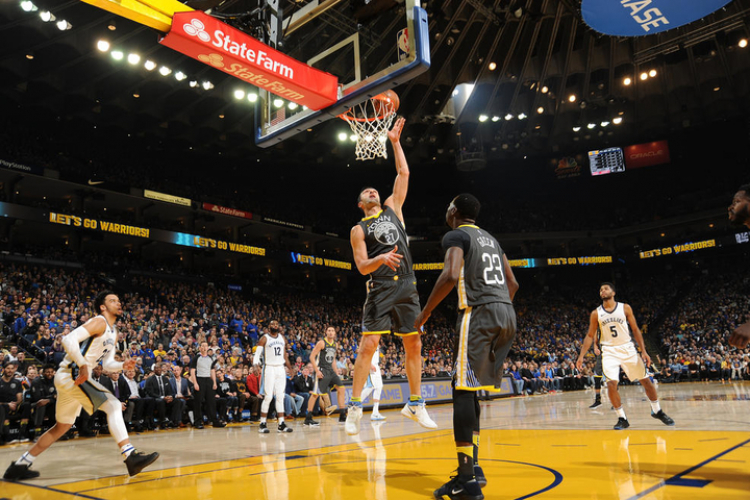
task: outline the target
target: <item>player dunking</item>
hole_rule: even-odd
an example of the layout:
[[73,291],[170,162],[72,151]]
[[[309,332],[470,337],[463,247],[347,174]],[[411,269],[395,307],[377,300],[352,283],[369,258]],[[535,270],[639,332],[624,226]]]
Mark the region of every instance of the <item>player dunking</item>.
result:
[[253,359],[253,366],[259,366],[261,356],[265,351],[262,381],[264,390],[262,391],[265,395],[261,406],[260,433],[269,433],[267,426],[267,415],[272,399],[276,397],[276,408],[278,419],[278,432],[290,433],[294,431],[284,423],[284,402],[286,383],[286,377],[285,366],[292,371],[292,366],[288,358],[285,340],[280,332],[281,328],[277,320],[271,320],[268,331],[259,341]]
[[484,498],[481,490],[488,482],[478,462],[480,419],[480,408],[477,396],[479,390],[497,391],[501,386],[504,371],[503,364],[516,335],[516,315],[511,301],[519,287],[506,256],[496,239],[489,233],[474,225],[480,209],[480,202],[471,194],[462,194],[453,199],[447,209],[446,221],[452,230],[443,237],[442,245],[446,252],[444,268],[416,322],[418,328],[426,322],[437,305],[457,286],[459,311],[457,325],[458,332],[454,346],[453,408],[454,437],[458,460],[458,474],[440,488],[434,491],[434,497],[440,499],[447,495],[450,499],[479,500]]
[[365,217],[352,228],[350,237],[355,263],[359,272],[364,275],[371,275],[367,285],[367,298],[364,305],[362,331],[363,337],[355,364],[351,398],[345,428],[347,434],[354,435],[359,433],[359,423],[362,416],[362,406],[361,393],[370,371],[370,364],[381,335],[393,333],[402,337],[406,355],[406,370],[409,383],[410,399],[402,410],[402,414],[429,429],[438,428],[427,413],[424,401],[421,396],[422,344],[419,332],[415,326],[415,320],[419,312],[419,301],[405,227],[403,221],[402,207],[408,191],[409,168],[399,139],[404,125],[404,118],[399,118],[388,133],[388,137],[393,147],[397,173],[392,194],[382,204],[377,190],[370,187],[363,189],[359,194],[357,202]]
[[364,401],[372,392],[373,398],[373,407],[371,417],[371,421],[382,421],[387,420],[385,416],[379,413],[379,406],[380,398],[383,386],[382,376],[379,364],[380,362],[380,355],[379,348],[377,348],[374,353],[371,363],[370,371],[365,388],[363,390],[361,399]]
[[[746,184],[739,187],[733,198],[732,203],[728,208],[728,218],[734,225],[750,227],[750,184]],[[735,329],[732,333],[729,339],[729,344],[738,348],[743,349],[747,347],[750,342],[750,322],[746,322]]]
[[[330,326],[326,328],[325,337],[317,342],[309,357],[314,369],[315,387],[310,397],[304,425],[310,427],[320,425],[312,419],[312,412],[318,396],[323,396],[333,387],[337,389],[338,407],[340,412],[339,421],[344,422],[346,417],[345,400],[345,390],[340,378],[336,372],[335,365],[337,354],[337,346],[335,340],[336,331],[334,327]],[[330,414],[330,406],[326,411]]]
[[129,475],[135,476],[159,457],[159,453],[143,454],[135,450],[130,441],[124,421],[121,404],[115,396],[98,383],[89,379],[90,370],[101,362],[105,371],[118,372],[135,369],[135,359],[129,359],[123,363],[115,361],[115,344],[117,340],[117,333],[113,325],[123,312],[119,297],[111,291],[103,291],[95,297],[94,308],[99,314],[65,336],[62,342],[67,353],[55,376],[55,386],[57,391],[56,424],[45,433],[31,449],[9,466],[4,475],[5,480],[20,480],[38,477],[40,472],[30,469],[37,457],[67,432],[74,423],[82,408],[91,416],[97,409],[105,412],[110,433],[121,450]]
[[[576,364],[577,369],[582,369],[583,359],[594,341],[598,330],[600,337],[604,375],[607,379],[608,395],[618,415],[618,421],[614,427],[615,431],[628,428],[629,424],[618,392],[620,366],[631,381],[639,380],[647,395],[651,405],[653,417],[670,426],[674,425],[674,421],[661,410],[656,389],[646,371],[646,365],[651,366],[651,360],[645,348],[642,334],[633,315],[632,309],[628,304],[615,302],[615,287],[612,283],[606,282],[600,286],[600,296],[603,304],[591,313],[589,329]],[[641,360],[633,342],[633,337],[641,349]]]

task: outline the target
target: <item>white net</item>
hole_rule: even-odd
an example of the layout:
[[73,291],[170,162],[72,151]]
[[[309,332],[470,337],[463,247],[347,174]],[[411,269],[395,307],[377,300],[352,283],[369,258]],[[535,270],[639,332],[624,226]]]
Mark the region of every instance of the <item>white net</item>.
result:
[[377,96],[354,106],[340,117],[347,121],[356,137],[355,155],[357,160],[372,160],[378,157],[387,158],[387,133],[390,129],[396,114],[396,105],[391,101]]

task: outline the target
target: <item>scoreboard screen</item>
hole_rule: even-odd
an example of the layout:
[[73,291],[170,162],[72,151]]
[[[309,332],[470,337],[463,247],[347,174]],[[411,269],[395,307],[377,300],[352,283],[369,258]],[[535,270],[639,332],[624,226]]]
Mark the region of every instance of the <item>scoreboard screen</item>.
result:
[[623,152],[621,148],[608,148],[608,149],[589,151],[588,154],[590,165],[591,174],[595,176],[613,173],[624,172],[625,166]]

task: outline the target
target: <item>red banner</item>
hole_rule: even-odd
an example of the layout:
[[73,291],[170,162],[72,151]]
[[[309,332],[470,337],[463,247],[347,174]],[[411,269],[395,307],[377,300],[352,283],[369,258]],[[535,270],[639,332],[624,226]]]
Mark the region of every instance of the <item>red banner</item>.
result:
[[252,213],[236,209],[221,206],[208,203],[203,203],[202,205],[203,209],[211,212],[243,218],[252,219],[253,217]]
[[638,168],[666,163],[670,163],[670,155],[667,141],[657,141],[653,142],[629,146],[624,149],[625,162],[628,169]]
[[172,27],[169,33],[161,40],[162,44],[280,97],[315,110],[322,109],[336,102],[338,97],[338,78],[328,73],[315,69],[268,46],[246,34],[199,11],[176,13],[173,18]]

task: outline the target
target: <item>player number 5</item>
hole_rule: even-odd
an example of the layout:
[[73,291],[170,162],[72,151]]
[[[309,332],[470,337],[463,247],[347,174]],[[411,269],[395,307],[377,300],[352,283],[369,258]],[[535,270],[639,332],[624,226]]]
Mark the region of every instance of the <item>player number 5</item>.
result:
[[610,328],[611,336],[614,338],[618,336],[616,325],[611,325]]

